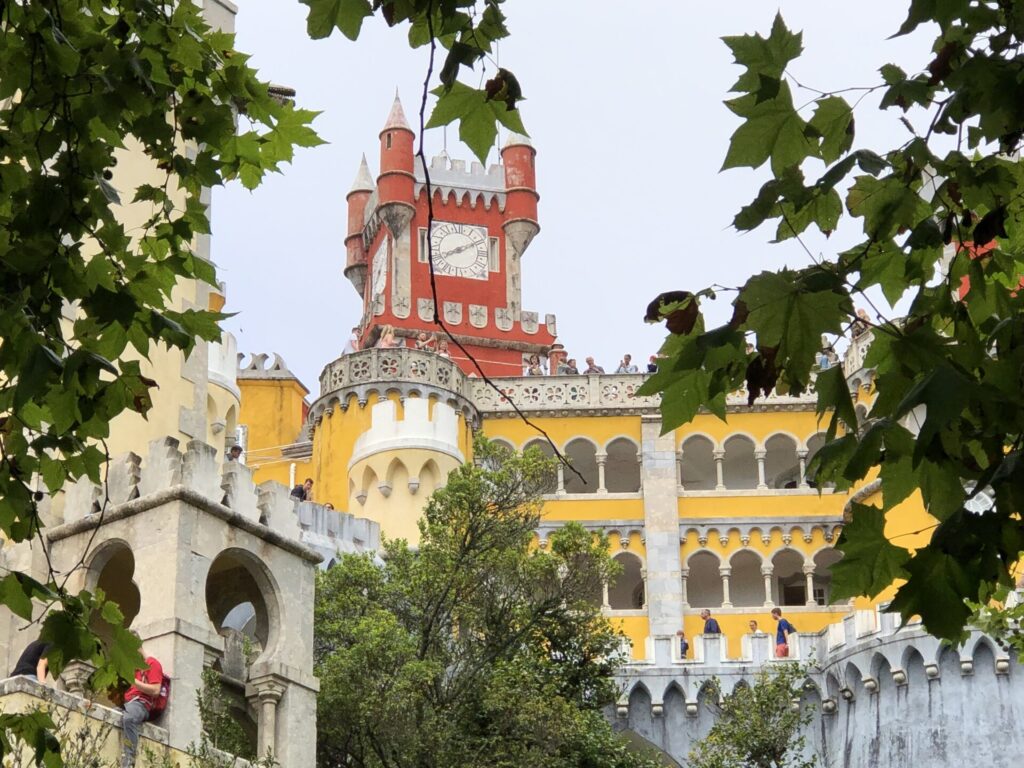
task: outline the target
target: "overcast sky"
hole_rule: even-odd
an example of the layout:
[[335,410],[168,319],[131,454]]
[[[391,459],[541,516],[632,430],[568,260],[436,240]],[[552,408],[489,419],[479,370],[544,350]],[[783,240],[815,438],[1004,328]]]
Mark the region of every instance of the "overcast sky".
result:
[[[521,111],[536,148],[541,232],[523,259],[523,308],[558,316],[559,339],[579,361],[591,354],[608,369],[627,351],[640,361],[658,350],[664,331],[641,322],[647,302],[663,290],[739,285],[752,271],[807,263],[807,255],[797,244],[770,245],[774,227],[743,235],[729,228],[734,213],[754,196],[764,176],[744,169],[718,173],[737,119],[721,104],[739,73],[721,36],[768,30],[778,7],[791,28],[804,31],[805,55],[792,69],[803,84],[822,90],[877,84],[877,66],[892,60],[912,72],[927,63],[927,38],[886,40],[904,19],[907,4],[888,0],[861,2],[725,0],[709,3],[651,0],[632,4],[594,0],[510,0],[506,4],[512,37],[501,44],[500,63],[517,74],[527,98]],[[364,151],[375,175],[378,169],[378,137],[397,87],[410,120],[415,122],[427,60],[426,49],[410,50],[403,29],[390,30],[378,19],[369,20],[358,43],[339,36],[313,43],[305,34],[305,8],[295,0],[238,0],[237,47],[249,53],[264,79],[296,88],[299,105],[324,112],[314,125],[329,145],[299,152],[294,162],[252,194],[237,184],[214,191],[213,254],[228,289],[228,309],[240,314],[228,323],[244,352],[278,352],[316,397],[321,367],[338,356],[361,311],[360,298],[343,275],[347,194]],[[857,113],[858,146],[890,148],[908,137],[895,118],[876,111],[877,98],[867,97]],[[850,244],[856,233],[841,231],[829,241],[809,239],[813,251]],[[470,160],[470,153],[448,129],[448,154]],[[442,130],[427,132],[428,156],[442,150]],[[714,320],[725,320],[731,296],[715,301]],[[797,104],[811,99],[807,91],[796,95]]]

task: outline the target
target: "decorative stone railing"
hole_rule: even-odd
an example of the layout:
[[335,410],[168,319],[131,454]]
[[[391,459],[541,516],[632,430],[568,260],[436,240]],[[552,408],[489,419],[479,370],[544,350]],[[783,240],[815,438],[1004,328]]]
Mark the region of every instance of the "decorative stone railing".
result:
[[[584,410],[599,413],[655,413],[660,405],[660,395],[639,396],[636,392],[648,378],[647,374],[620,374],[526,377],[504,377],[496,379],[500,394],[484,380],[468,376],[450,359],[433,353],[400,347],[392,349],[370,349],[344,356],[327,365],[320,376],[321,395],[310,411],[309,420],[314,426],[337,406],[343,410],[348,407],[348,398],[354,394],[363,406],[372,391],[382,395],[389,391],[397,391],[403,396],[414,394],[422,396],[435,395],[464,411],[494,414],[515,414],[513,403],[523,412],[551,412]],[[755,407],[770,410],[809,406],[817,401],[813,388],[799,396],[772,393],[756,402]],[[747,406],[747,391],[743,388],[726,397],[729,407]]]
[[[521,410],[528,412],[535,411],[589,410],[601,413],[632,412],[656,412],[662,399],[657,395],[638,396],[637,391],[648,378],[646,374],[585,375],[503,378],[497,381],[503,394],[499,394],[483,380],[471,380],[472,400],[479,410],[486,413],[514,413],[512,402]],[[781,395],[774,392],[758,400],[756,406],[771,408],[790,406],[805,406],[816,402],[816,396],[812,390],[800,396]],[[747,391],[743,388],[727,397],[727,406],[747,406]]]

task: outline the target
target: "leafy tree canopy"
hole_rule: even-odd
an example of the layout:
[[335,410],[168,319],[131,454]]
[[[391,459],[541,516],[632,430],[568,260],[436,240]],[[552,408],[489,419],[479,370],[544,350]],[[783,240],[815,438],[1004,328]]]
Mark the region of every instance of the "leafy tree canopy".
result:
[[552,464],[534,449],[521,457],[480,439],[475,446],[476,462],[457,469],[431,498],[420,523],[421,541],[416,551],[401,541],[387,542],[383,565],[366,556],[349,555],[321,576],[315,603],[315,659],[321,690],[318,699],[318,748],[320,764],[387,768],[391,766],[586,766],[614,768],[658,765],[629,751],[613,734],[601,711],[617,695],[611,678],[622,638],[599,612],[601,584],[615,573],[606,545],[576,524],[555,533],[544,550],[529,547],[538,521],[539,495],[551,480]]
[[813,715],[813,710],[802,703],[806,670],[795,664],[788,663],[762,668],[751,686],[741,683],[730,693],[721,698],[720,682],[715,678],[706,684],[706,701],[716,720],[707,736],[695,744],[688,757],[689,768],[814,768],[818,762],[813,755],[808,756],[805,730]]
[[[766,167],[770,177],[732,222],[741,232],[772,224],[776,241],[798,238],[812,228],[828,236],[843,220],[859,229],[862,239],[856,247],[817,259],[803,268],[758,273],[734,291],[731,320],[718,328],[705,327],[704,306],[718,297],[713,289],[664,293],[648,311],[649,320],[667,319],[671,333],[662,350],[667,358],[642,392],[663,394],[664,429],[671,430],[691,420],[703,406],[724,417],[724,396],[746,384],[752,399],[775,388],[794,393],[816,390],[819,413],[828,420],[827,442],[811,463],[819,486],[833,482],[838,492],[880,476],[883,497],[875,507],[857,506],[837,545],[847,556],[836,568],[836,596],[876,595],[896,578],[903,580],[891,607],[907,618],[919,614],[930,632],[944,638],[959,639],[972,612],[965,599],[984,599],[996,585],[1012,586],[1011,571],[1024,549],[1022,431],[1024,424],[1024,291],[1024,174],[1016,157],[1024,134],[1024,105],[1015,91],[1024,73],[1024,13],[1017,3],[913,0],[899,36],[923,26],[936,31],[930,59],[912,74],[885,63],[873,88],[809,93],[788,72],[802,50],[802,38],[777,17],[769,33],[725,38],[742,72],[726,105],[742,121],[732,137],[722,169]],[[822,335],[835,338],[854,327],[856,303],[874,305],[880,294],[906,311],[880,313],[867,332],[874,338],[864,365],[873,371],[873,405],[860,425],[842,369],[812,371]],[[849,91],[877,91],[903,141],[882,152],[859,146]],[[935,522],[927,543],[913,551],[885,539],[884,520],[916,490]]]

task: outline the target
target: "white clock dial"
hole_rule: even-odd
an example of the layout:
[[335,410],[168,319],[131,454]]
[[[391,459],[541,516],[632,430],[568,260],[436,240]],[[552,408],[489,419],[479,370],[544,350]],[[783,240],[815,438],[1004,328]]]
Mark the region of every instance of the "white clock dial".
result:
[[483,280],[488,279],[489,249],[489,241],[486,228],[467,224],[444,222],[435,222],[430,232],[430,242],[435,274]]
[[371,289],[371,299],[375,298],[383,294],[386,285],[388,260],[387,239],[388,238],[384,237],[373,257]]

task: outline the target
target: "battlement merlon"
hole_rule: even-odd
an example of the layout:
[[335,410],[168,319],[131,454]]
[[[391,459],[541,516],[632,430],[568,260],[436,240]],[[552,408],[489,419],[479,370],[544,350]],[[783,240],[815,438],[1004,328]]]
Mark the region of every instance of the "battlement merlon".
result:
[[[359,521],[342,519],[351,515],[321,508],[315,514],[316,525],[311,528],[312,517],[304,526],[286,487],[274,481],[254,485],[252,468],[236,462],[227,462],[221,468],[214,448],[198,440],[189,441],[184,452],[179,451],[179,442],[170,436],[151,441],[146,460],[131,452],[112,459],[105,486],[95,485],[85,477],[72,484],[65,493],[62,522],[45,532],[49,541],[59,541],[95,527],[129,517],[173,501],[184,501],[311,563],[320,563],[323,555],[303,542],[306,531],[326,535],[359,530],[362,546],[369,548],[379,542],[379,529],[367,520],[361,528]],[[105,501],[107,505],[101,517],[100,512]]]

